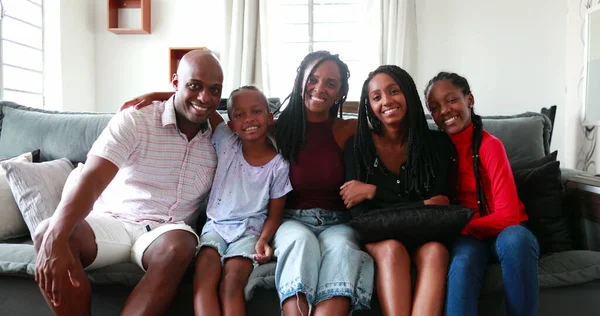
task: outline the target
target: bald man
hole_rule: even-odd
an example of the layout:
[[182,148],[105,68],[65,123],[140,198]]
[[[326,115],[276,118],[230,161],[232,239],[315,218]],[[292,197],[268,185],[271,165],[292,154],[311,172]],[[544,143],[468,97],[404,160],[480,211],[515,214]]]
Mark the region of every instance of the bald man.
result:
[[93,145],[76,184],[61,202],[53,216],[39,225],[34,241],[38,252],[36,262],[36,280],[44,297],[56,315],[89,315],[91,311],[91,286],[84,271],[118,263],[134,262],[147,272],[130,295],[122,311],[123,315],[165,314],[176,292],[181,279],[194,257],[199,238],[191,227],[199,205],[210,189],[217,163],[215,151],[210,142],[211,128],[207,121],[209,116],[214,113],[221,96],[223,73],[218,60],[209,51],[192,51],[184,56],[172,81],[176,93],[166,101],[156,102],[140,110],[128,109],[117,113]]

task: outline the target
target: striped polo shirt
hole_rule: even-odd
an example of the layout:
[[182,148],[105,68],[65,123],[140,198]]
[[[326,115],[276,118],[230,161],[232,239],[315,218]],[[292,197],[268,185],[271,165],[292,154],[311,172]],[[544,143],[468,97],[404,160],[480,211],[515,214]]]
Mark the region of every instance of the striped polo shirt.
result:
[[88,154],[103,158],[115,164],[119,169],[115,177],[94,205],[94,212],[105,212],[123,221],[156,227],[163,223],[183,222],[192,226],[195,222],[198,207],[210,190],[217,164],[217,158],[214,148],[210,142],[211,134],[210,125],[205,132],[199,132],[191,141],[177,128],[173,97],[166,101],[154,103],[139,110],[130,108],[116,114],[94,144]]

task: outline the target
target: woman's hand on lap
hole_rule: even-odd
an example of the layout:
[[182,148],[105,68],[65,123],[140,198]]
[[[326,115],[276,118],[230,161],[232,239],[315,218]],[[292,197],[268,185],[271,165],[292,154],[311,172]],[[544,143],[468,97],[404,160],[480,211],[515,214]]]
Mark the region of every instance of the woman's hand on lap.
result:
[[449,205],[450,203],[449,198],[443,195],[438,195],[433,197],[432,197],[429,199],[424,201],[424,204],[427,205]]
[[374,198],[376,190],[376,185],[369,184],[356,180],[352,180],[347,182],[342,185],[340,193],[345,204],[348,209],[354,206],[359,204],[368,198],[370,200]]

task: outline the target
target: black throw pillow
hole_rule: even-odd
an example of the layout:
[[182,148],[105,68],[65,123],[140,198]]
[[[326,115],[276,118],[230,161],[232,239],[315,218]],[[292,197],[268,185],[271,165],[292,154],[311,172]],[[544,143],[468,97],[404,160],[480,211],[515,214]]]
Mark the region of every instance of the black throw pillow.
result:
[[525,162],[520,164],[521,165],[512,166],[513,171],[514,170],[523,169],[528,169],[540,167],[550,162],[557,161],[557,157],[558,151],[554,151],[546,156],[534,161]]
[[35,149],[37,150],[32,151],[32,162],[37,163],[37,162],[41,162],[41,153],[39,149]]
[[431,241],[449,242],[459,235],[461,231],[475,212],[475,210],[455,205],[413,205],[385,208],[367,212],[351,220],[349,224],[358,232],[362,241],[368,243],[391,239],[398,240],[410,248]]
[[539,241],[540,247],[542,253],[549,253],[565,251],[573,248],[573,243],[571,234],[569,228],[569,221],[567,213],[563,207],[563,203],[565,196],[565,189],[561,179],[560,161],[552,161],[540,166],[532,168],[517,170],[513,172],[519,198],[525,206],[529,218],[528,226]]

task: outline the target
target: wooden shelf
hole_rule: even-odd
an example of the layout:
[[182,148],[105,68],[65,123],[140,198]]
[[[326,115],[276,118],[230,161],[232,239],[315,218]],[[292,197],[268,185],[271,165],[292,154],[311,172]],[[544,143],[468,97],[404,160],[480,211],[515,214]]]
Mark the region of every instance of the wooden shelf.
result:
[[[151,34],[151,0],[108,0],[108,31],[118,34]],[[141,15],[141,28],[123,28],[119,27],[119,9],[140,9]]]
[[169,65],[170,63],[169,72],[169,82],[172,81],[172,76],[176,73],[179,62],[184,55],[190,51],[195,50],[209,50],[205,47],[169,47]]

